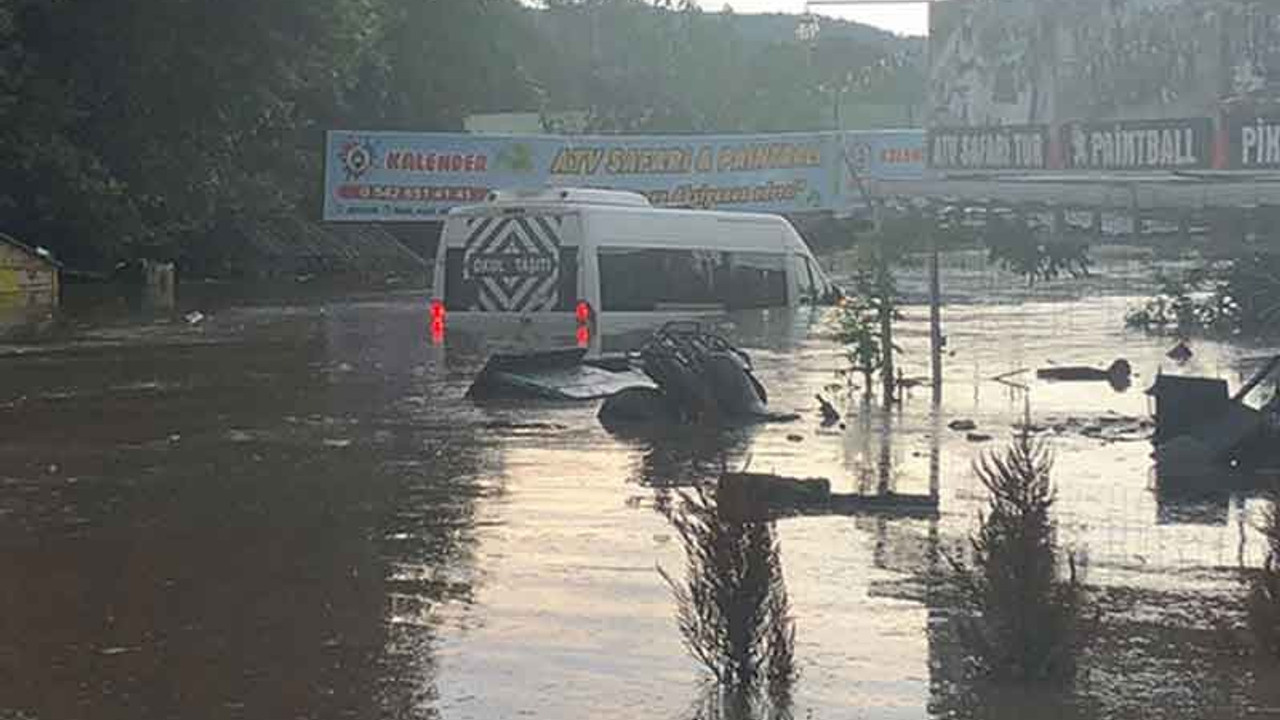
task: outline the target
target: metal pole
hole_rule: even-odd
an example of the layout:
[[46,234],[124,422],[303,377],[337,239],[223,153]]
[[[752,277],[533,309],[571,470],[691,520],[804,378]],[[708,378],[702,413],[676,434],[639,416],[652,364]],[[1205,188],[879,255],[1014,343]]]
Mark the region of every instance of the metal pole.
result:
[[882,233],[877,240],[879,246],[876,251],[876,281],[880,298],[879,314],[882,354],[881,374],[883,393],[883,403],[887,413],[896,399],[897,380],[895,372],[893,332],[893,318],[895,307],[895,299],[891,291],[892,283],[885,244],[886,239]]
[[1137,184],[1135,183],[1130,185],[1130,212],[1132,224],[1131,241],[1136,244],[1141,240],[1143,227]]
[[940,257],[937,229],[929,225],[926,230],[929,234],[929,247],[930,251],[929,266],[930,337],[931,343],[931,368],[933,401],[936,405],[942,401],[942,374],[943,352],[945,340],[942,333],[941,318]]
[[843,84],[835,90],[835,100],[833,110],[833,118],[834,128],[837,133],[841,132],[841,106],[843,90]]

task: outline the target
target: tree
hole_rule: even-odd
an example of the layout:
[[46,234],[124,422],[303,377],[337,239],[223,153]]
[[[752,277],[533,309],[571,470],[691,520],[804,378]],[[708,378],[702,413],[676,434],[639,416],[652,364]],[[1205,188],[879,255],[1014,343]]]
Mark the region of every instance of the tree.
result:
[[124,186],[95,150],[80,143],[76,134],[84,118],[74,82],[60,67],[62,63],[52,47],[59,39],[58,28],[68,21],[66,4],[45,3],[34,0],[13,0],[0,8],[0,119],[0,222],[5,230],[32,243],[48,247],[63,259],[108,262],[138,238],[141,229],[140,220],[126,195]]
[[[207,0],[4,0],[0,11],[0,229],[51,250],[76,269],[111,269],[119,260],[140,257],[178,260],[187,274],[242,269],[315,230],[318,223],[324,130],[334,127],[457,131],[469,113],[587,108],[600,132],[698,132],[812,129],[821,126],[809,94],[820,75],[789,38],[791,19],[703,13],[691,0],[551,0],[540,10],[513,0],[228,0],[216,4]],[[844,48],[869,46],[856,57],[882,57],[894,43],[884,34],[852,33],[825,41],[835,63]]]
[[379,23],[376,0],[329,0],[279,3],[128,0],[110,4],[15,0],[0,31],[13,34],[2,83],[8,100],[0,149],[10,186],[24,189],[10,196],[0,220],[18,234],[51,246],[75,266],[108,266],[120,256],[159,255],[179,258],[195,244],[204,241],[227,219],[293,212],[311,191],[304,178],[318,167],[320,124],[351,85],[352,76]]
[[710,489],[698,488],[688,493],[681,492],[677,503],[667,508],[666,515],[680,535],[687,557],[685,580],[680,583],[660,568],[659,573],[671,588],[677,604],[677,620],[686,648],[713,678],[717,699],[727,700],[731,707],[747,708],[763,697],[778,711],[785,711],[790,702],[790,690],[796,675],[794,656],[795,631],[781,565],[779,545],[771,522],[727,518]]
[[1072,679],[1076,668],[1076,658],[1083,636],[1086,597],[1078,576],[1074,555],[1067,554],[1068,576],[1060,578],[1056,526],[1050,514],[1056,497],[1051,478],[1053,455],[1045,441],[1033,439],[1026,430],[1004,452],[987,454],[974,464],[975,472],[989,494],[988,507],[977,533],[971,540],[972,566],[952,560],[971,614],[964,626],[964,640],[984,671],[998,680],[1019,682]]

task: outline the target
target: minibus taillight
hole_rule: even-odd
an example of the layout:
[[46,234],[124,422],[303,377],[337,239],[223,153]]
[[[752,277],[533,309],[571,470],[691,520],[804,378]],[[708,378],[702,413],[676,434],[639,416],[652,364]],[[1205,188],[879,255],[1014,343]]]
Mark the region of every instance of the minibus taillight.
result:
[[576,338],[578,346],[584,348],[588,347],[591,335],[591,326],[593,318],[593,312],[589,303],[584,300],[579,300],[576,305],[575,310],[575,316],[577,323]]
[[443,340],[445,329],[446,308],[442,300],[437,299],[433,299],[430,304],[429,317],[429,328],[432,341],[438,344]]

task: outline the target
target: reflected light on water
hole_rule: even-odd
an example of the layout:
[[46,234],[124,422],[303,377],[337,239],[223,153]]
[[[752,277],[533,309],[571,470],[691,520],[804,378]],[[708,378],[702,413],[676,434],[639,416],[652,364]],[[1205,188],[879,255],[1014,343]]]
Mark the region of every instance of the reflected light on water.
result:
[[[1214,485],[1192,494],[1152,479],[1146,440],[1086,436],[1079,428],[1147,412],[1143,389],[1167,362],[1167,341],[1124,332],[1123,315],[1136,293],[1112,286],[1122,267],[1080,286],[1026,286],[996,278],[977,260],[947,268],[945,394],[938,406],[922,391],[887,414],[829,389],[845,358],[822,334],[822,310],[744,314],[722,319],[724,331],[749,352],[775,411],[801,413],[799,421],[714,434],[675,428],[665,436],[615,437],[599,426],[594,403],[472,404],[462,396],[485,357],[484,339],[423,324],[421,297],[219,309],[201,324],[93,325],[60,345],[7,355],[0,390],[0,581],[0,717],[13,710],[37,717],[189,717],[226,711],[227,717],[594,717],[683,718],[701,692],[674,618],[670,592],[654,567],[682,568],[684,548],[657,507],[679,487],[729,469],[828,477],[835,490],[939,495],[938,519],[822,516],[778,520],[782,567],[797,627],[795,717],[1231,717],[1280,706],[1277,677],[1222,649],[1219,624],[1240,619],[1239,565],[1257,565],[1263,548],[1255,526],[1269,504],[1248,490]],[[1088,680],[1069,693],[1016,698],[979,689],[966,675],[945,602],[927,580],[942,553],[962,549],[986,498],[969,465],[978,453],[1007,441],[1027,404],[1053,437],[1061,541],[1086,552],[1107,622],[1088,658]],[[909,295],[924,283],[907,273],[900,364],[908,377],[928,375],[927,311]],[[1121,355],[1137,372],[1133,388],[1040,381],[1033,371],[1050,364],[1106,367]],[[1266,352],[1200,341],[1194,371],[1240,383],[1241,359]],[[813,394],[826,393],[843,415],[844,429],[821,426]],[[594,347],[622,348],[603,320],[588,339]],[[946,427],[955,419],[973,420],[987,443]],[[1019,371],[1017,390],[991,379]]]

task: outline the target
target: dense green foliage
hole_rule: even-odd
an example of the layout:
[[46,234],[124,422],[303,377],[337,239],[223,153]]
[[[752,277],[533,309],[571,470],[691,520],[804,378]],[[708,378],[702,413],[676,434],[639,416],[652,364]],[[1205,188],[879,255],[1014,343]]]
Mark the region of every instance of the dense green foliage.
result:
[[586,109],[596,132],[665,132],[799,130],[828,127],[836,99],[893,102],[922,93],[918,44],[854,25],[833,24],[812,48],[793,39],[794,18],[701,12],[691,1],[551,0],[540,10],[509,0],[281,0],[271,2],[188,0],[0,0],[0,230],[49,248],[74,268],[105,268],[126,257],[176,258],[189,272],[234,267],[258,226],[317,219],[324,129],[335,127],[458,131],[468,113]]

